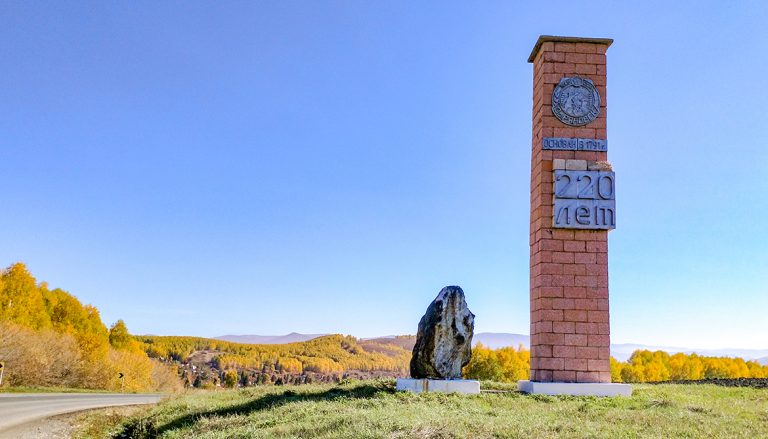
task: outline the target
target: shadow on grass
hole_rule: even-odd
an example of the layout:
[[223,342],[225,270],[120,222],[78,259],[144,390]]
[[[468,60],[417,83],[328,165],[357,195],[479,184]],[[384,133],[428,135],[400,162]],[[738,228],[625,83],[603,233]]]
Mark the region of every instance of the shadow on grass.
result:
[[156,438],[167,432],[192,426],[201,420],[213,416],[220,417],[245,415],[269,409],[273,409],[289,403],[311,401],[309,402],[330,401],[341,399],[363,399],[375,397],[378,393],[390,393],[395,392],[392,388],[380,385],[368,384],[347,388],[334,388],[321,392],[307,393],[288,390],[281,393],[267,394],[244,403],[212,410],[194,412],[184,415],[161,424],[156,423],[151,417],[132,420],[124,426],[123,430],[115,434],[114,438],[137,439],[147,439]]

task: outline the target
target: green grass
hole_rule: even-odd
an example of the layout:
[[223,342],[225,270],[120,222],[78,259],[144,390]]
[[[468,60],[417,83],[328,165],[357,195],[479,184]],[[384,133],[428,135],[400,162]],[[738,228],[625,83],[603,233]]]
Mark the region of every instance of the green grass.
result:
[[111,433],[115,437],[140,438],[492,438],[637,438],[768,438],[768,389],[722,387],[713,385],[635,385],[632,398],[559,397],[529,396],[514,392],[474,395],[416,394],[393,391],[393,381],[368,381],[339,386],[258,387],[240,391],[194,392],[171,398],[154,407],[143,410],[126,419],[92,420],[99,427],[84,430],[80,437],[102,437]]

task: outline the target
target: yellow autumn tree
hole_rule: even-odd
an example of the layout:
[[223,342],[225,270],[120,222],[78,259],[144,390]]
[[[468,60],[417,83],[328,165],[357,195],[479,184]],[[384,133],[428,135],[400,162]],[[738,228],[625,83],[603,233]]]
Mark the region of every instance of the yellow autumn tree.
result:
[[614,358],[610,357],[611,381],[614,382],[623,382],[622,374],[623,368],[624,370],[625,365]]
[[[18,386],[52,386],[100,389],[121,389],[121,383],[125,383],[125,390],[151,390],[180,388],[181,383],[174,369],[151,359],[143,351],[139,342],[129,334],[124,322],[119,321],[108,331],[95,307],[83,304],[75,297],[60,289],[50,289],[45,282],[38,283],[23,263],[16,263],[0,272],[0,360],[6,363],[4,384]],[[119,381],[118,372],[124,372],[125,380]]]
[[50,317],[46,311],[45,302],[41,291],[37,286],[35,278],[31,275],[23,263],[18,262],[5,269],[0,276],[2,280],[2,290],[0,290],[0,319],[11,321],[22,326],[34,329],[42,329],[51,327]]
[[516,349],[512,347],[505,347],[495,350],[486,347],[479,343],[472,350],[472,355],[469,363],[462,371],[465,378],[496,381],[501,382],[515,382],[522,379],[528,379],[530,366],[530,352],[521,346]]

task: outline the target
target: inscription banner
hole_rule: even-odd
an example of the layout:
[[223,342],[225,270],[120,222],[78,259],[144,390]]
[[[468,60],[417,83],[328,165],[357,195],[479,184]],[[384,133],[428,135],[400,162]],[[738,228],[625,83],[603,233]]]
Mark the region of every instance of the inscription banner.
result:
[[542,138],[542,148],[545,150],[566,150],[589,151],[598,151],[603,152],[607,151],[607,140],[600,139],[578,138]]
[[616,223],[615,200],[615,173],[610,171],[554,170],[554,194],[553,227],[558,228],[589,229],[599,229],[606,230],[615,229]]

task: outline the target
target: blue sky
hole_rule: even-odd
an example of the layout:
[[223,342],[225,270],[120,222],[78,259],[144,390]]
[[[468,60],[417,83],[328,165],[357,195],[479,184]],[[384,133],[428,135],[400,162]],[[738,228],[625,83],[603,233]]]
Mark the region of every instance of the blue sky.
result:
[[463,285],[479,331],[528,333],[528,226],[532,66],[525,61],[539,34],[604,37],[616,39],[608,54],[609,158],[616,170],[618,227],[609,235],[612,341],[707,347],[767,347],[768,271],[768,180],[762,171],[768,162],[768,80],[768,2],[552,2],[428,2],[8,2],[0,3],[0,165],[3,185],[0,221],[0,264],[24,261],[36,276],[99,307],[107,325],[122,317],[134,333],[213,335],[232,333],[340,332],[361,336],[414,333],[420,316],[443,285]]

